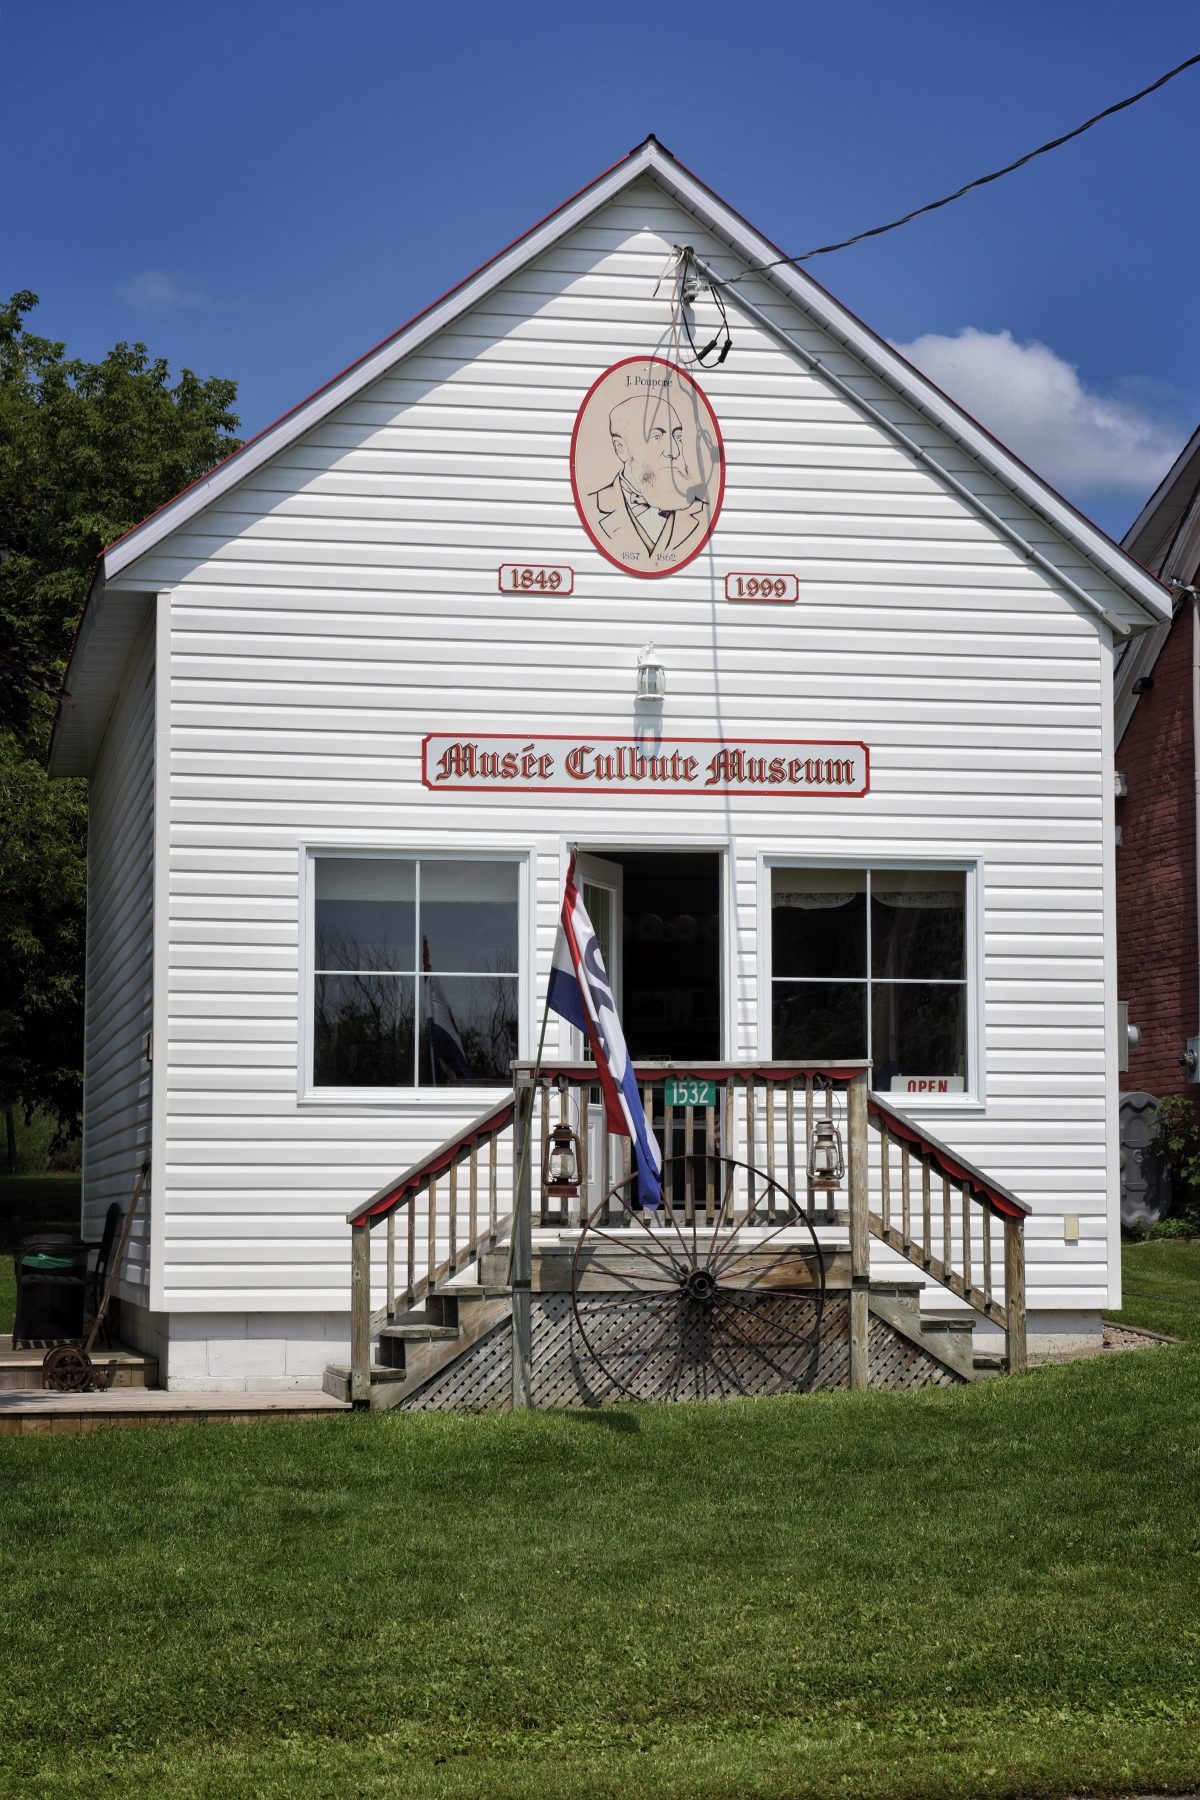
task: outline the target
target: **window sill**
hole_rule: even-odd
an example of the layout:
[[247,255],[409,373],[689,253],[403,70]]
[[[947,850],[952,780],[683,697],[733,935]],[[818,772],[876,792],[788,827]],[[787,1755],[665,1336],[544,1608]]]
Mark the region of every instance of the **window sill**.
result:
[[942,1113],[983,1114],[986,1110],[986,1100],[975,1094],[925,1095],[901,1093],[894,1093],[888,1090],[871,1090],[872,1094],[899,1112],[906,1113]]

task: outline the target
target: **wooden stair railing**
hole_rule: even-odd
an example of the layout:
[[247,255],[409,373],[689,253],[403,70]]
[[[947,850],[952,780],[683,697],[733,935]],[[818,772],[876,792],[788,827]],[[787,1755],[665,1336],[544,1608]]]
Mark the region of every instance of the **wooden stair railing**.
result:
[[[515,1094],[489,1109],[346,1216],[351,1226],[351,1402],[362,1406],[370,1398],[370,1342],[374,1329],[409,1308],[497,1243],[511,1220],[499,1217],[498,1149],[500,1137],[514,1120]],[[386,1298],[383,1308],[371,1311],[371,1233],[382,1221],[386,1231]],[[422,1240],[418,1242],[418,1201],[425,1199]],[[398,1258],[403,1265],[404,1281],[398,1288],[396,1279]],[[438,1262],[438,1244],[446,1242],[449,1253]],[[404,1222],[402,1242],[398,1244],[397,1220]]]
[[[796,1190],[807,1182],[807,1145],[817,1110],[833,1118],[835,1092],[843,1096],[849,1213],[834,1213],[831,1196],[807,1188],[807,1214],[816,1224],[849,1224],[851,1387],[867,1387],[871,1235],[885,1244],[1005,1332],[1008,1369],[1020,1373],[1026,1366],[1024,1220],[1030,1208],[869,1089],[869,1071],[860,1064],[831,1064],[815,1069],[779,1063],[637,1064],[636,1074],[653,1117],[657,1090],[670,1077],[714,1079],[722,1090],[716,1110],[663,1107],[657,1116],[666,1144],[672,1144],[676,1118],[685,1144],[695,1150],[734,1152]],[[567,1119],[569,1092],[578,1093],[580,1161],[586,1165],[588,1090],[596,1080],[594,1066],[584,1063],[543,1064],[535,1087],[532,1064],[513,1063],[514,1091],[347,1215],[352,1228],[351,1299],[351,1400],[369,1403],[371,1334],[507,1237],[511,1244],[514,1349],[513,1404],[526,1405],[530,1388],[529,1283],[532,1228],[574,1223],[542,1195],[535,1208],[534,1168],[554,1112]],[[382,1221],[387,1229],[386,1305],[371,1312],[371,1233]],[[498,1141],[511,1125],[515,1214],[499,1218]],[[993,1220],[1004,1230],[1004,1301],[994,1295]],[[879,1213],[870,1209],[869,1131],[879,1135]],[[688,1202],[710,1224],[714,1195],[691,1195]],[[749,1170],[744,1206],[755,1211],[754,1184]],[[740,1203],[730,1190],[720,1204],[726,1215]],[[608,1139],[604,1131],[599,1149],[608,1181]],[[525,1140],[535,1132],[539,1108],[542,1131],[522,1157]],[[629,1169],[628,1140],[620,1140],[626,1173]],[[444,1242],[449,1253],[438,1262],[438,1245]],[[398,1259],[405,1279],[396,1283]]]
[[[835,1118],[835,1101],[864,1066],[860,1060],[809,1067],[795,1062],[660,1062],[638,1059],[634,1070],[647,1114],[652,1119],[665,1157],[686,1148],[697,1155],[736,1154],[805,1200],[808,1217],[815,1222],[836,1222],[833,1194],[814,1187],[807,1179],[807,1149],[816,1117]],[[595,1107],[589,1092],[597,1083],[595,1064],[583,1062],[542,1063],[535,1095],[532,1091],[533,1064],[518,1061],[512,1065],[518,1090],[525,1098],[535,1149],[544,1143],[555,1121],[572,1122],[579,1141],[580,1187],[586,1193],[589,1183],[589,1119],[598,1119],[597,1148],[604,1185],[633,1169],[629,1139],[610,1139],[602,1105]],[[718,1089],[716,1107],[671,1105],[663,1092],[666,1082],[693,1078],[713,1082]],[[578,1202],[573,1210],[551,1200],[543,1191],[533,1193],[533,1224],[539,1227],[571,1226],[578,1221]],[[745,1176],[746,1206],[753,1204],[754,1183],[749,1173]],[[628,1196],[612,1201],[628,1224]],[[701,1195],[708,1223],[712,1222],[713,1196]],[[774,1223],[774,1196],[768,1199],[768,1218]],[[618,1169],[613,1171],[610,1149],[618,1151]]]
[[[1024,1225],[1031,1208],[876,1094],[867,1096],[867,1120],[880,1139],[880,1211],[867,1214],[870,1232],[1005,1332],[1008,1371],[1022,1373],[1027,1366]],[[1003,1229],[1004,1304],[994,1296],[994,1219]]]

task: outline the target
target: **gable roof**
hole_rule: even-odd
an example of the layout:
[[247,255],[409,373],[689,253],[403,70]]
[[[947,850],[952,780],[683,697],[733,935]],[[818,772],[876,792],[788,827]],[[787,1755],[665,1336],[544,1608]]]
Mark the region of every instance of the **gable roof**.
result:
[[[1200,431],[1198,427],[1123,539],[1124,548],[1154,571],[1166,583],[1192,584],[1200,573]],[[1119,744],[1135,712],[1140,696],[1132,691],[1136,680],[1151,675],[1170,634],[1171,616],[1123,648],[1114,681],[1115,737]],[[1176,613],[1182,596],[1175,594]]]
[[[648,176],[748,265],[768,264],[782,253],[651,136],[495,257],[119,539],[103,552],[71,653],[63,694],[72,694],[104,586],[167,537],[469,310],[520,268],[543,253],[639,178]],[[761,278],[779,290],[865,367],[930,421],[1118,586],[1150,625],[1169,617],[1169,600],[1160,583],[804,271],[785,264],[759,269]],[[1034,551],[959,483],[959,490],[1120,635],[1131,630],[1039,552]],[[71,773],[60,754],[64,711],[61,705],[51,745],[51,769]],[[912,449],[911,439],[848,388],[854,401]],[[924,464],[952,486],[956,482],[928,452],[920,451]],[[747,298],[734,291],[727,298],[769,324]]]

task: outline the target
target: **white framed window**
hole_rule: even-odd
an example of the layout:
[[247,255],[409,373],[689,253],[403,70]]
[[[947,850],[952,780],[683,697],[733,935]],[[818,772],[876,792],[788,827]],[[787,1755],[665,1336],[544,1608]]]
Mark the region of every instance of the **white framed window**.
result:
[[379,1099],[389,1095],[511,1085],[510,1061],[520,1053],[523,996],[525,859],[521,857],[421,854],[342,848],[310,849],[305,854],[302,1092],[307,1098]]
[[800,861],[768,858],[765,868],[764,917],[772,1058],[813,1064],[864,1057],[872,1063],[872,1087],[906,1106],[917,1101],[958,1104],[981,1100],[979,961],[976,918],[977,866],[965,863]]

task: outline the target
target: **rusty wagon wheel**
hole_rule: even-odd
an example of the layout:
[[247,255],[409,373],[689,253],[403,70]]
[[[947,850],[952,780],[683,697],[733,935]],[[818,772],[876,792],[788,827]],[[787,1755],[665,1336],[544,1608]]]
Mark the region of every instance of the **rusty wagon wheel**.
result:
[[80,1347],[69,1345],[63,1345],[51,1349],[42,1361],[44,1387],[65,1393],[85,1391],[91,1384],[93,1367],[90,1358]]
[[815,1379],[825,1296],[824,1260],[814,1229],[795,1197],[774,1178],[735,1158],[700,1152],[669,1158],[663,1166],[663,1205],[655,1211],[638,1208],[634,1175],[616,1183],[594,1208],[582,1228],[572,1264],[572,1303],[578,1334],[600,1379],[591,1385],[596,1399],[674,1400],[759,1395],[806,1390]]

